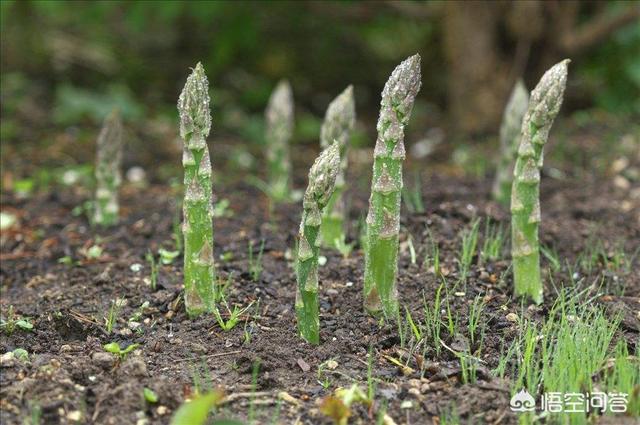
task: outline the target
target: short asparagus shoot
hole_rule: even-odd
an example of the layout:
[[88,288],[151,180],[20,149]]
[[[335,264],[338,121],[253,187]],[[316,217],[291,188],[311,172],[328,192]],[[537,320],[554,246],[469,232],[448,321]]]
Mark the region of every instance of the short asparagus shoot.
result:
[[500,157],[497,166],[492,192],[494,200],[506,206],[508,205],[510,200],[513,175],[514,164],[516,160],[523,118],[527,110],[529,99],[529,95],[522,80],[517,80],[504,111],[499,135],[500,143]]
[[294,122],[294,110],[292,90],[288,81],[284,80],[279,82],[272,93],[265,113],[266,125],[266,153],[268,169],[268,194],[273,201],[280,202],[290,199],[290,181],[291,167],[289,145],[293,130]]
[[355,123],[355,104],[352,85],[350,85],[329,104],[321,129],[320,140],[322,149],[327,149],[335,139],[339,143],[341,162],[335,185],[335,190],[328,203],[324,213],[321,227],[322,245],[337,249],[345,246],[344,237],[345,203],[342,196],[345,188],[345,171],[348,165],[347,152],[349,140]]
[[383,89],[380,114],[377,125],[378,135],[374,151],[374,161],[371,193],[367,218],[367,244],[365,252],[364,295],[364,307],[370,313],[376,315],[382,311],[387,318],[395,318],[398,312],[397,287],[396,282],[401,199],[401,192],[403,184],[402,175],[402,163],[405,157],[404,128],[408,123],[416,96],[421,86],[420,56],[416,54],[406,60],[396,67]]
[[531,95],[527,111],[522,124],[522,132],[514,174],[511,197],[512,233],[512,252],[515,292],[516,296],[527,296],[539,305],[543,299],[543,289],[539,264],[540,250],[538,236],[538,229],[541,218],[539,197],[540,171],[543,164],[543,148],[548,138],[549,131],[560,109],[566,84],[569,60],[563,60],[548,70],[543,76]]
[[105,120],[97,141],[96,164],[95,174],[96,178],[96,189],[93,219],[94,224],[107,227],[117,224],[119,211],[118,190],[122,180],[121,171],[123,140],[123,130],[120,115],[117,110],[113,110]]
[[178,102],[178,107],[180,118],[180,134],[183,141],[183,158],[185,195],[183,205],[184,265],[185,306],[188,316],[194,317],[204,312],[213,312],[215,298],[212,219],[213,215],[212,198],[212,169],[206,139],[212,126],[209,106],[208,81],[201,63],[198,63],[187,80]]
[[298,239],[298,248],[296,258],[296,269],[298,289],[295,304],[299,331],[303,339],[312,344],[319,344],[318,270],[318,262],[320,239],[319,235],[323,212],[333,193],[340,164],[339,143],[336,141],[321,153],[312,166],[309,173],[309,182],[303,200],[303,210]]

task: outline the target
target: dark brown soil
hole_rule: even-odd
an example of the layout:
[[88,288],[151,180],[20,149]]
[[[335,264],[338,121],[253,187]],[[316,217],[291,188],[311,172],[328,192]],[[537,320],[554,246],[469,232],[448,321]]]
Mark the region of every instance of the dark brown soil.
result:
[[[243,306],[256,302],[232,331],[224,333],[211,315],[188,321],[181,300],[181,259],[161,267],[156,291],[150,290],[147,251],[174,247],[172,235],[176,207],[173,194],[164,186],[124,189],[122,223],[110,231],[95,231],[84,218],[71,212],[87,198],[87,192],[52,191],[23,201],[4,193],[1,207],[20,216],[18,225],[2,234],[0,267],[3,318],[11,304],[18,315],[30,317],[35,329],[2,335],[0,354],[19,347],[28,350],[30,361],[2,365],[0,416],[3,424],[18,424],[40,408],[44,423],[86,423],[119,424],[167,423],[180,403],[195,391],[194,375],[202,388],[221,386],[229,398],[219,415],[244,419],[249,415],[254,364],[259,361],[254,408],[259,423],[268,423],[279,409],[279,423],[323,424],[331,422],[318,411],[318,401],[339,386],[347,387],[357,381],[366,390],[369,350],[376,391],[374,408],[355,407],[352,422],[373,423],[382,406],[398,424],[435,424],[446,412],[455,412],[464,423],[517,424],[517,417],[509,410],[510,382],[492,377],[502,349],[516,337],[516,325],[506,318],[509,313],[522,314],[520,302],[512,299],[507,259],[481,264],[475,257],[466,289],[460,285],[450,299],[465,333],[469,304],[479,294],[488,302],[481,320],[487,326],[477,383],[463,384],[458,358],[444,347],[438,357],[433,347],[409,357],[404,372],[387,358],[406,358],[395,324],[381,327],[361,310],[363,256],[358,246],[348,259],[326,250],[327,264],[320,269],[322,344],[310,347],[297,336],[294,310],[295,276],[287,258],[298,227],[300,205],[282,205],[269,215],[266,199],[248,184],[226,185],[219,196],[230,199],[233,216],[215,219],[217,269],[221,279],[231,279],[227,300]],[[437,241],[448,284],[456,282],[460,234],[475,216],[508,225],[509,212],[488,200],[489,182],[427,174],[423,176],[425,214],[408,214],[404,208],[399,274],[401,299],[416,320],[423,320],[423,295],[430,303],[442,280],[420,265],[429,246],[428,229]],[[572,264],[596,236],[610,252],[620,243],[626,253],[634,253],[640,239],[639,206],[630,205],[628,189],[617,189],[609,179],[554,180],[548,177],[543,180],[543,221],[540,239]],[[606,279],[597,301],[625,314],[619,336],[631,341],[639,338],[640,274],[637,262],[615,271],[605,258],[588,274],[579,269],[577,278],[585,288]],[[567,267],[546,279],[548,299],[543,306],[524,309],[524,314],[536,320],[543,318],[554,296],[554,287],[570,280]],[[264,269],[257,283],[251,280],[248,264],[248,242],[257,249],[264,238]],[[366,210],[368,190],[352,194],[350,239],[357,241],[357,220]],[[102,345],[111,342],[141,345],[123,361],[104,358]],[[105,329],[104,318],[116,297],[127,300],[111,335]],[[148,301],[137,330],[131,330],[128,321],[142,303]],[[449,348],[469,344],[466,337],[452,339],[443,329],[442,340]],[[331,359],[338,365],[332,370],[325,368],[320,380],[328,379],[328,390],[319,383],[318,366]],[[98,259],[87,259],[81,252],[96,243],[104,249]],[[141,393],[148,386],[160,397],[155,405],[146,404]],[[406,235],[411,234],[419,261],[412,265]],[[60,264],[59,258],[69,256],[78,264]],[[143,268],[136,272],[130,267],[138,262]],[[291,396],[281,401],[283,390]]]

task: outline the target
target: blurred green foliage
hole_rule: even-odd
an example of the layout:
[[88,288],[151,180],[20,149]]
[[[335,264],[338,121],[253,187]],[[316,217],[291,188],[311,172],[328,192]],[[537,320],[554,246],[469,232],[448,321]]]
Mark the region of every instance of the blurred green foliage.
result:
[[[293,143],[316,143],[321,120],[329,102],[350,83],[355,84],[358,124],[352,142],[355,146],[373,146],[380,91],[389,73],[400,60],[418,51],[422,56],[423,88],[415,106],[409,138],[415,141],[430,128],[445,126],[448,80],[442,14],[412,15],[411,10],[434,3],[407,2],[405,11],[392,2],[308,1],[102,1],[98,2],[7,0],[0,2],[1,55],[0,138],[12,146],[10,153],[20,152],[29,144],[40,146],[62,141],[65,147],[88,143],[82,152],[87,153],[105,115],[118,106],[131,129],[132,142],[144,145],[161,141],[168,147],[176,131],[176,99],[192,65],[202,60],[210,80],[215,137],[249,142],[249,152],[232,151],[232,162],[245,169],[252,168],[260,152],[264,134],[263,111],[270,93],[278,80],[287,77],[294,88],[296,127]],[[630,25],[572,63],[572,84],[581,97],[575,102],[568,102],[564,109],[597,107],[618,115],[640,117],[640,25]],[[467,162],[464,145],[456,156],[456,162]],[[614,11],[625,5],[612,2],[605,7]],[[530,68],[532,80],[538,80],[537,69]],[[533,49],[531,55],[542,55]]]
[[622,29],[613,35],[611,41],[602,45],[586,58],[584,65],[578,70],[585,80],[587,84],[593,87],[595,106],[614,113],[633,114],[640,117],[640,22]]

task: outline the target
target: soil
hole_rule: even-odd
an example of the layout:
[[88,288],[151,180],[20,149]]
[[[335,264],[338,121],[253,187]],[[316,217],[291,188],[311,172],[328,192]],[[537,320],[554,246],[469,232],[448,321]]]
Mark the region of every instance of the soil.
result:
[[[10,192],[2,195],[3,210],[19,215],[18,224],[1,235],[2,317],[12,305],[17,316],[30,317],[34,330],[1,335],[0,353],[22,348],[29,352],[29,362],[12,361],[2,364],[0,418],[3,424],[18,424],[40,409],[43,423],[166,424],[182,401],[200,388],[221,387],[228,397],[217,416],[245,419],[253,408],[259,423],[268,423],[279,410],[279,423],[329,424],[330,420],[319,412],[318,401],[339,386],[348,387],[355,381],[367,389],[368,352],[377,393],[374,407],[354,406],[351,423],[374,423],[381,407],[399,424],[437,424],[441,415],[454,411],[464,423],[516,424],[518,418],[509,408],[511,382],[491,376],[502,351],[517,336],[516,324],[506,317],[511,313],[542,321],[552,302],[555,286],[570,281],[567,267],[545,278],[547,299],[542,306],[522,309],[519,300],[513,299],[507,258],[483,263],[475,256],[466,287],[460,285],[450,299],[464,331],[470,304],[480,294],[488,304],[481,318],[487,329],[476,383],[464,384],[458,359],[451,351],[469,344],[467,337],[452,338],[442,331],[444,347],[438,356],[432,346],[423,355],[402,350],[396,324],[383,326],[361,311],[363,254],[358,245],[348,258],[325,249],[326,263],[321,269],[321,344],[316,347],[304,343],[297,335],[294,309],[295,275],[288,259],[298,226],[300,205],[279,205],[271,214],[265,197],[249,184],[237,183],[222,185],[218,198],[228,198],[233,215],[214,220],[218,277],[230,281],[227,296],[229,303],[244,306],[254,303],[234,329],[224,333],[211,315],[188,320],[181,299],[181,258],[160,267],[156,290],[150,289],[150,268],[144,257],[148,251],[175,247],[172,237],[176,211],[175,197],[166,186],[152,185],[144,189],[126,185],[122,195],[122,223],[108,231],[92,229],[84,216],[71,214],[89,195],[84,191],[57,190],[20,200]],[[421,262],[430,246],[429,232],[438,244],[443,270],[449,285],[456,281],[460,233],[476,217],[508,225],[509,211],[489,200],[490,182],[443,174],[422,173],[425,213],[409,214],[403,205],[399,275],[400,298],[415,320],[423,319],[423,295],[430,303],[442,281]],[[637,249],[640,233],[636,204],[629,205],[629,188],[618,189],[611,179],[554,180],[546,175],[543,179],[541,240],[572,264],[597,236],[611,253],[619,243],[628,254]],[[617,337],[636,342],[640,331],[640,272],[637,262],[619,270],[612,269],[607,258],[600,260],[589,275],[580,270],[575,277],[582,287],[604,284],[594,302],[604,304],[611,315],[623,312],[623,321]],[[349,193],[352,214],[348,239],[358,243],[357,221],[367,208],[368,190]],[[263,271],[256,282],[249,273],[248,243],[257,251],[264,239]],[[114,341],[123,346],[136,343],[140,347],[121,360],[106,354],[101,346]],[[113,299],[126,299],[111,334],[105,329],[105,318]],[[104,249],[100,257],[90,259],[82,254],[95,243]],[[144,402],[144,387],[152,389],[160,398],[156,404]],[[149,303],[133,326],[129,321],[144,301]],[[408,241],[409,233],[417,253],[417,264],[412,264]],[[391,357],[405,360],[408,368],[401,368],[387,360]],[[61,264],[59,260],[70,256],[74,264]],[[259,371],[253,385],[255,363]]]

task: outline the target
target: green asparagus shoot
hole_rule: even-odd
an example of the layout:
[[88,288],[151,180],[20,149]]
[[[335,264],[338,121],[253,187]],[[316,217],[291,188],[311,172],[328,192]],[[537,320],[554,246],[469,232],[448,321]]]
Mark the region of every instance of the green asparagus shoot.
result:
[[205,312],[212,312],[214,300],[214,274],[212,212],[212,169],[206,139],[210,131],[211,121],[209,106],[208,81],[202,65],[198,63],[187,80],[178,102],[178,108],[180,115],[180,134],[183,140],[183,158],[185,195],[183,204],[184,268],[185,303],[187,314],[193,317]]
[[321,147],[325,150],[335,140],[339,142],[341,162],[335,185],[335,190],[326,207],[324,213],[321,228],[322,244],[327,247],[337,248],[344,245],[344,237],[345,203],[342,195],[345,188],[345,171],[348,165],[347,149],[352,130],[355,124],[355,103],[353,93],[353,87],[350,85],[336,98],[328,106],[321,129],[320,139]]
[[294,110],[292,90],[288,81],[284,80],[279,82],[271,95],[265,114],[266,124],[266,155],[268,166],[268,187],[267,192],[273,201],[280,202],[290,199],[291,195],[290,187],[291,179],[291,166],[289,146],[294,124]]
[[520,139],[520,130],[522,126],[522,121],[527,109],[529,99],[529,95],[522,80],[518,80],[514,87],[504,111],[500,132],[500,157],[497,167],[492,193],[494,199],[504,205],[508,205],[510,199],[514,165],[517,155],[518,146]]
[[119,113],[115,109],[105,120],[97,141],[96,164],[95,174],[96,180],[96,187],[93,223],[102,226],[111,226],[117,224],[119,208],[118,197],[118,190],[122,180],[121,171],[123,136],[123,129]]
[[401,198],[402,182],[402,162],[405,158],[404,129],[410,118],[415,98],[421,86],[420,63],[420,56],[416,54],[398,65],[387,82],[382,93],[381,108],[377,126],[378,134],[374,154],[372,186],[367,219],[367,244],[365,252],[364,308],[372,314],[379,314],[382,310],[387,318],[395,317],[398,311],[397,288],[396,282]]
[[518,296],[528,296],[539,305],[543,299],[543,289],[540,273],[540,252],[538,236],[538,228],[540,220],[540,209],[539,194],[540,172],[543,162],[543,148],[548,138],[549,131],[560,109],[566,84],[569,60],[563,60],[545,73],[532,93],[527,112],[522,125],[522,132],[514,174],[511,198],[512,228],[512,251],[515,293]]
[[322,214],[332,195],[340,165],[339,143],[336,141],[321,153],[312,166],[309,173],[309,182],[303,200],[303,210],[298,239],[298,246],[296,258],[296,269],[298,289],[295,304],[300,334],[308,343],[319,344],[318,280],[318,261],[320,240],[319,233],[322,220]]

